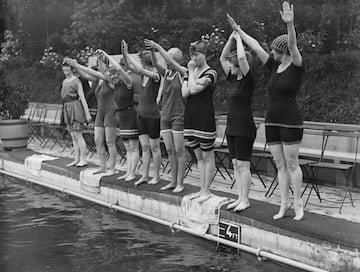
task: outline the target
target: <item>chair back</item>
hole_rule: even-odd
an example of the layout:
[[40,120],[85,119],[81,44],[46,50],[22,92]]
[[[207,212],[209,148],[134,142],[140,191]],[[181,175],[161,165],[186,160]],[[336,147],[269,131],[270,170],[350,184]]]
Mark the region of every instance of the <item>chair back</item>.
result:
[[33,110],[32,109],[32,114],[30,120],[32,122],[43,122],[44,116],[45,118],[46,110],[46,109],[44,105],[40,104],[35,104]]
[[26,108],[24,114],[20,116],[20,119],[29,120],[31,119],[33,110],[34,109],[34,105],[29,103],[29,105],[27,109]]
[[61,121],[62,105],[60,104],[48,104],[44,107],[46,107],[45,115],[43,119],[43,121],[49,124],[54,125],[60,125]]

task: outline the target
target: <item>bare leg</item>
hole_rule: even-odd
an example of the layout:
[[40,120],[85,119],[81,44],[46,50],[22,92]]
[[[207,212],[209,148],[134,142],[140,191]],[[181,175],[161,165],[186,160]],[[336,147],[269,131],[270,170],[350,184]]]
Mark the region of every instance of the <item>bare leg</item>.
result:
[[214,151],[212,150],[210,151],[202,151],[204,160],[205,170],[205,177],[202,192],[197,201],[199,202],[203,202],[210,198],[210,187],[213,180],[215,169],[215,164]]
[[284,217],[286,210],[290,207],[288,206],[289,192],[289,181],[290,177],[288,173],[282,146],[281,144],[276,144],[272,145],[268,145],[270,150],[277,168],[278,174],[277,178],[279,183],[281,198],[281,203],[279,212],[275,215],[274,214],[273,219],[279,219]]
[[131,139],[129,140],[130,146],[130,152],[131,156],[130,160],[131,162],[129,175],[125,178],[125,181],[130,181],[135,179],[135,174],[136,168],[138,164],[139,160],[139,140],[137,139]]
[[174,144],[176,153],[178,169],[177,167],[177,185],[173,192],[177,192],[175,193],[181,192],[185,189],[183,184],[185,172],[186,164],[186,156],[184,138],[183,132],[176,131],[173,132]]
[[150,143],[149,136],[146,134],[144,134],[139,136],[140,141],[142,149],[142,161],[143,165],[142,167],[143,173],[141,178],[136,182],[135,181],[135,186],[141,185],[140,184],[148,181],[149,177],[149,172],[151,156],[150,149]]
[[131,152],[130,145],[129,141],[125,141],[124,139],[123,143],[125,147],[126,151],[126,158],[127,170],[125,174],[116,178],[119,180],[126,179],[130,173],[131,163]]
[[234,211],[241,211],[246,209],[251,206],[250,205],[249,200],[249,195],[251,183],[250,162],[248,161],[243,161],[237,160],[237,168],[239,169],[240,177],[240,185],[241,191],[240,189],[239,195],[241,195],[240,199],[241,199],[240,203],[235,207]]
[[80,160],[78,164],[75,165],[78,167],[82,167],[87,165],[86,156],[86,144],[84,139],[83,136],[82,132],[78,131],[77,133],[76,131],[76,136],[78,143],[80,154]]
[[198,198],[202,194],[205,181],[205,164],[202,152],[199,147],[193,150],[197,159],[198,168],[200,173],[200,191],[193,195],[190,199]]
[[291,145],[283,145],[284,153],[286,161],[288,171],[289,171],[294,191],[294,207],[296,216],[293,219],[297,221],[303,219],[304,215],[303,204],[301,196],[302,183],[303,179],[303,174],[298,162],[299,144],[295,144]]
[[110,154],[109,161],[109,171],[106,171],[111,174],[115,174],[117,172],[115,168],[116,162],[117,151],[116,144],[116,127],[105,127],[105,132],[106,144],[108,148],[109,156]]
[[232,209],[239,205],[241,201],[241,189],[240,174],[240,170],[238,166],[237,161],[236,159],[232,159],[232,161],[234,169],[234,174],[236,185],[236,186],[238,189],[238,199],[235,201],[231,203],[227,206],[227,209]]
[[156,184],[160,182],[160,176],[159,171],[160,173],[161,160],[160,141],[160,139],[159,138],[153,139],[150,138],[150,146],[154,164],[154,172],[155,170],[154,176],[149,182],[148,180],[148,184]]
[[66,165],[67,167],[74,166],[80,161],[80,152],[78,143],[76,135],[76,132],[72,131],[70,133],[72,139],[74,152],[75,153],[75,157],[74,161]]
[[177,175],[178,165],[176,156],[175,151],[175,149],[173,137],[171,130],[167,130],[162,132],[162,137],[163,137],[167,152],[170,164],[171,176],[171,182],[161,188],[161,190],[165,190],[172,189],[176,187],[177,179]]
[[105,137],[105,128],[103,127],[95,127],[94,130],[94,138],[96,146],[98,158],[99,158],[99,162],[100,166],[98,171],[94,172],[94,174],[105,173],[107,169],[106,170],[105,151],[104,141]]

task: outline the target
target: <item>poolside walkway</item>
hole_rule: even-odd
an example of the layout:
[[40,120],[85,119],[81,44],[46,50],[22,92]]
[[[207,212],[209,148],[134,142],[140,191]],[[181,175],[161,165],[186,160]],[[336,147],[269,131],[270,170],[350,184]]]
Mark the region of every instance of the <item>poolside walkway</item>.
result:
[[[322,199],[321,203],[314,192],[310,196],[307,206],[305,207],[305,211],[312,213],[330,216],[336,218],[342,219],[349,221],[360,223],[360,193],[356,191],[353,191],[353,198],[355,207],[352,207],[349,197],[346,200],[341,214],[339,213],[339,209],[344,193],[344,189],[319,185],[319,187]],[[279,205],[280,203],[280,198],[279,185],[275,190],[271,197],[265,197],[266,190],[255,175],[252,176],[253,182],[250,193],[250,199],[267,202],[272,204]],[[57,146],[51,150],[47,148],[41,148],[37,142],[32,142],[28,147],[28,148],[38,152],[55,156],[62,157],[72,158],[72,154],[68,148],[63,152],[60,151],[63,149]],[[229,179],[225,179],[218,173],[210,189],[235,194],[236,194],[236,184],[232,190],[231,187],[232,181]],[[199,187],[199,172],[195,163],[184,182],[186,184],[190,184]],[[172,179],[166,170],[165,174],[161,168],[161,179],[168,180]],[[92,163],[97,164],[98,160],[97,155],[95,154],[87,160]],[[118,156],[118,162],[116,167],[120,170],[125,170],[125,165],[121,165],[120,161],[120,156]],[[265,185],[270,186],[272,178],[264,176]],[[303,196],[304,202],[307,197],[309,192],[309,188]],[[152,174],[152,168],[149,173]],[[140,174],[141,169],[137,172]]]

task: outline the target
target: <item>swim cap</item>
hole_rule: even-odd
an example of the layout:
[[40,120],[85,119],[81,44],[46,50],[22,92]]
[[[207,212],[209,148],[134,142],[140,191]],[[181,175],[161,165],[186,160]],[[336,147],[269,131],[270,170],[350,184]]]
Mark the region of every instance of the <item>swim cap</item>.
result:
[[206,55],[207,51],[207,46],[205,42],[201,40],[191,43],[190,48],[190,55],[194,54],[196,52],[201,53],[205,55]]
[[274,39],[271,45],[271,48],[281,52],[284,53],[285,53],[289,52],[288,47],[288,36],[287,34],[283,34]]
[[175,47],[176,48],[170,48],[168,51],[168,52],[171,56],[177,63],[181,63],[183,56],[182,52],[179,48]]

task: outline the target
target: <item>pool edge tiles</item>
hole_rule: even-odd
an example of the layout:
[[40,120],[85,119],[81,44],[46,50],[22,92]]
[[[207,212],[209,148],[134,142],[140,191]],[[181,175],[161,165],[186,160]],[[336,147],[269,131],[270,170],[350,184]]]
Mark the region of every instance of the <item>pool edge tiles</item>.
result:
[[[314,237],[308,236],[255,219],[242,214],[229,212],[222,209],[220,211],[220,218],[233,224],[241,226],[241,234],[240,239],[243,244],[264,250],[285,257],[311,265],[334,271],[334,268],[348,267],[360,268],[360,258],[358,248],[353,248],[341,245],[337,245],[331,242]],[[32,178],[47,184],[57,186],[60,190],[65,188],[70,191],[92,198],[95,200],[101,200],[110,204],[114,204],[173,223],[180,223],[179,214],[181,201],[182,197],[163,191],[148,191],[147,186],[133,187],[126,186],[122,183],[112,184],[105,182],[101,182],[100,193],[92,193],[82,190],[78,178],[78,174],[65,174],[71,170],[58,167],[48,167],[48,163],[44,161],[40,176],[35,176],[27,171],[23,161],[10,159],[0,152],[0,158],[2,158],[2,166],[4,170],[17,174],[21,173],[26,178]],[[210,234],[217,236],[216,229],[213,225],[210,229]]]

